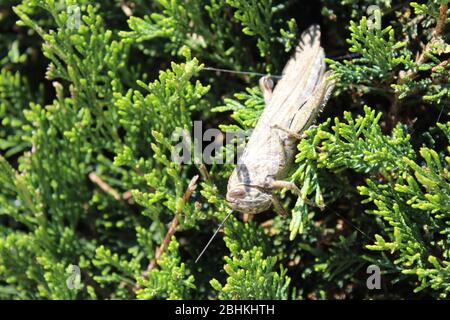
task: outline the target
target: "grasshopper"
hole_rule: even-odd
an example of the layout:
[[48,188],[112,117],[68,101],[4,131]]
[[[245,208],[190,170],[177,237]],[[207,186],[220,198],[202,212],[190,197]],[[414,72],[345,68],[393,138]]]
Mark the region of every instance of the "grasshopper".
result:
[[[310,126],[326,103],[334,87],[334,82],[327,79],[331,74],[325,71],[324,51],[320,44],[320,27],[312,24],[301,36],[301,40],[293,55],[284,68],[281,79],[273,91],[273,82],[269,76],[262,77],[259,84],[263,93],[266,106],[251,135],[244,151],[235,169],[229,179],[226,198],[229,205],[233,210],[245,213],[255,214],[265,211],[273,205],[275,210],[281,214],[285,214],[282,206],[275,196],[273,191],[283,188],[290,189],[300,196],[306,203],[310,203],[307,199],[303,199],[300,189],[293,183],[284,180],[288,174],[293,162],[296,151],[298,140],[302,138],[302,133]],[[215,232],[195,261],[199,260],[232,212],[230,211]]]
[[275,210],[281,214],[285,212],[274,194],[275,190],[285,188],[290,190],[301,196],[300,190],[294,183],[284,180],[287,176],[292,165],[296,153],[298,140],[302,138],[302,133],[310,126],[326,103],[334,87],[334,82],[329,80],[330,72],[325,72],[324,50],[320,45],[320,29],[318,25],[311,25],[301,36],[301,40],[294,53],[284,68],[281,79],[273,90],[273,82],[269,76],[262,77],[259,83],[262,91],[266,106],[252,133],[241,157],[235,169],[229,179],[226,198],[229,205],[233,210],[245,213],[255,214],[265,211],[273,205]]

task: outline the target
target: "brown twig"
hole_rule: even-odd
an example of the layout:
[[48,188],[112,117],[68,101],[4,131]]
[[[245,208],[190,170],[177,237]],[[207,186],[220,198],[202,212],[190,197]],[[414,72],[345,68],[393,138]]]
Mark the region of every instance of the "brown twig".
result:
[[[444,31],[446,20],[446,16],[448,9],[448,4],[441,4],[439,10],[439,17],[434,30],[432,37],[420,54],[416,57],[416,64],[419,65],[424,64],[428,59],[427,54],[431,49],[432,45],[436,42],[439,37],[441,37]],[[397,122],[397,118],[401,108],[402,104],[399,98],[399,94],[397,93],[394,98],[393,104],[389,113],[389,117],[392,123]],[[412,69],[405,72],[399,73],[399,78],[397,82],[400,85],[405,83],[409,79],[415,79],[419,74],[417,69],[412,71]]]
[[448,9],[448,4],[441,4],[439,12],[439,19],[438,19],[436,27],[435,26],[434,36],[440,36],[444,31],[446,19],[446,17]]
[[134,204],[134,202],[131,191],[127,191],[122,194],[112,187],[99,176],[94,172],[90,172],[88,176],[89,178],[92,182],[100,187],[100,189],[109,194],[116,200],[118,201],[123,200],[127,201],[130,204]]
[[444,67],[450,63],[450,58],[447,58],[449,59],[443,61],[439,64],[436,66],[432,68],[432,72],[436,72],[439,68]]
[[205,165],[202,162],[198,168],[198,169],[201,174],[203,179],[208,182],[209,180],[210,182],[210,176],[208,171]]
[[[149,264],[147,269],[147,273],[151,271],[155,267],[158,260],[167,248],[179,222],[177,216],[175,216],[172,221],[170,227],[165,236],[161,245],[157,249],[155,254],[155,258]],[[197,187],[197,181],[200,176],[196,175],[191,180],[183,196],[183,203],[187,203],[192,193]]]
[[[439,12],[440,12],[439,17],[432,35],[432,37],[425,47],[425,48],[417,58],[416,63],[420,65],[424,63],[428,60],[427,55],[431,48],[431,47],[439,37],[441,37],[445,27],[446,18],[446,14],[448,10],[448,4],[441,4]],[[406,73],[406,77],[410,78],[414,78],[417,74],[417,70],[410,70]]]
[[157,262],[170,243],[170,241],[176,230],[176,228],[179,222],[178,218],[175,216],[172,221],[170,226],[165,236],[161,245],[157,248],[154,259],[152,259],[147,268],[146,274],[148,274],[155,267]]
[[119,192],[112,187],[107,183],[99,176],[94,172],[90,172],[88,176],[91,181],[100,187],[100,189],[114,197],[114,199],[118,200],[118,201],[123,199]]
[[124,12],[127,17],[129,17],[133,15],[132,9],[127,5],[129,4],[126,4],[125,0],[121,0],[120,3],[121,8],[123,12]]
[[117,190],[112,187],[99,176],[94,172],[90,172],[88,176],[91,181],[95,184],[99,186],[103,191],[111,195],[114,199],[118,201],[123,200],[127,201],[130,205],[134,203],[131,191],[127,191],[125,192],[121,195]]
[[131,191],[127,191],[122,194],[122,198],[127,201],[132,202],[133,198],[132,200],[132,193]]
[[[143,278],[146,278],[151,270],[155,268],[159,259],[167,248],[169,244],[179,222],[179,221],[176,215],[172,221],[170,226],[160,246],[156,250],[154,259],[151,260],[146,270],[143,275]],[[187,203],[193,192],[197,186],[197,181],[200,176],[196,175],[191,180],[182,198],[183,199],[183,203]],[[136,284],[136,290],[140,288],[140,284]],[[181,214],[181,212],[178,213]]]
[[260,224],[261,227],[265,229],[268,228],[269,228],[273,225],[274,221],[273,219],[270,219]]

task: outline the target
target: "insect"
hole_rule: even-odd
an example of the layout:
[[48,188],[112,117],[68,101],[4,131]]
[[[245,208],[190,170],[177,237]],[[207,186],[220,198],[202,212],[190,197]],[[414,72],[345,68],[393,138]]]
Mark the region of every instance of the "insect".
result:
[[[244,151],[235,169],[229,179],[226,198],[229,205],[233,210],[245,213],[257,214],[269,209],[273,204],[275,211],[284,215],[284,209],[274,194],[275,189],[287,188],[301,196],[300,190],[294,183],[284,180],[288,174],[294,159],[298,140],[302,138],[302,133],[310,126],[326,103],[334,87],[334,82],[327,79],[331,74],[325,71],[325,56],[324,51],[320,44],[320,29],[318,25],[312,25],[301,36],[301,40],[293,55],[284,68],[281,79],[273,91],[273,82],[270,76],[261,77],[260,83],[266,106],[251,135]],[[215,232],[195,261],[199,260],[232,212],[230,211]],[[307,199],[303,200],[308,203]]]
[[273,90],[273,82],[269,75],[260,79],[260,86],[262,90],[266,106],[251,135],[243,153],[235,169],[229,179],[226,198],[229,205],[233,210],[245,213],[256,214],[264,211],[273,206],[278,213],[283,214],[284,210],[273,192],[278,189],[287,188],[300,195],[300,190],[294,183],[284,180],[288,174],[294,159],[298,140],[302,138],[302,133],[310,126],[326,103],[334,87],[334,82],[327,78],[332,74],[326,71],[324,50],[320,45],[320,29],[318,25],[311,25],[301,36],[301,40],[294,53],[284,68],[281,79]]

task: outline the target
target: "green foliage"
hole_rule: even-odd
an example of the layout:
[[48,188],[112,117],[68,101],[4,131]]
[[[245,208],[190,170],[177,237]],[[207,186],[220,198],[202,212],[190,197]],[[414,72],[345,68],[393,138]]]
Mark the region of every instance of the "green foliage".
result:
[[227,4],[236,9],[234,16],[243,26],[243,33],[250,36],[257,36],[258,40],[257,45],[262,57],[270,56],[272,50],[269,47],[271,40],[270,41],[272,31],[271,27],[272,17],[272,0],[256,1],[258,0],[246,1],[242,2],[242,1],[227,0]]
[[[220,299],[449,298],[450,289],[450,192],[449,51],[448,0],[433,0],[409,4],[386,0],[299,1],[165,0],[145,1],[35,0],[27,1],[3,1],[0,17],[0,299]],[[204,66],[246,71],[280,73],[302,30],[313,23],[322,23],[322,41],[338,88],[325,109],[299,143],[295,162],[287,178],[302,190],[301,198],[284,189],[278,196],[290,216],[281,217],[271,210],[256,216],[232,214],[200,261],[193,263],[221,221],[231,212],[223,196],[233,164],[204,165],[196,157],[189,163],[173,162],[174,134],[193,134],[193,121],[202,119],[204,128],[219,128],[225,132],[247,132],[255,126],[265,104],[252,74],[233,74],[214,71]],[[365,269],[374,263],[382,269],[383,290],[367,290]],[[353,59],[332,57],[354,53]],[[234,152],[232,146],[226,146],[219,152]]]
[[324,0],[324,6],[322,9],[322,13],[326,16],[333,16],[337,14],[337,12],[346,19],[359,19],[363,16],[367,16],[374,12],[369,6],[374,6],[378,7],[381,11],[390,11],[391,7],[399,4],[392,0],[344,0],[336,1]]
[[331,61],[331,69],[335,71],[334,76],[339,79],[338,83],[342,86],[348,85],[349,83],[370,84],[374,81],[389,81],[396,67],[402,65],[407,66],[411,63],[411,59],[407,52],[401,52],[401,49],[405,46],[405,42],[396,41],[394,31],[391,25],[381,30],[381,16],[376,15],[375,22],[368,24],[367,18],[363,17],[359,24],[351,21],[349,29],[351,32],[351,38],[347,41],[351,45],[349,51],[353,53],[360,53],[361,57],[343,63]]
[[420,154],[425,161],[421,167],[414,161],[405,157],[402,159],[411,168],[393,185],[377,184],[373,181],[368,182],[368,187],[360,187],[361,194],[368,196],[368,200],[373,201],[378,208],[372,212],[387,221],[390,241],[386,241],[381,235],[375,235],[375,243],[367,248],[374,250],[385,250],[394,253],[400,251],[400,257],[396,259],[394,263],[402,265],[402,273],[417,275],[422,284],[414,290],[421,290],[429,286],[439,291],[441,297],[447,297],[449,290],[447,275],[445,271],[449,263],[448,258],[449,246],[448,239],[449,210],[450,198],[449,193],[448,156],[443,164],[437,153],[431,149],[424,147],[420,149]]
[[[230,23],[228,17],[228,9],[225,5],[225,0],[214,0],[205,5],[203,1],[197,0],[191,0],[188,4],[184,1],[174,1],[158,0],[156,2],[162,11],[146,15],[142,18],[138,17],[130,17],[128,22],[131,31],[125,31],[121,32],[121,36],[127,40],[139,43],[157,38],[163,38],[169,40],[164,42],[163,50],[171,54],[177,54],[180,48],[184,45],[188,46],[196,53],[202,52],[202,55],[207,59],[214,62],[231,67],[243,58],[249,54],[247,48],[240,46],[237,38],[233,36],[233,24]],[[189,10],[185,10],[188,5]]]
[[272,271],[276,262],[276,258],[271,257],[264,259],[261,251],[258,247],[254,247],[251,251],[241,251],[238,257],[231,258],[225,257],[227,263],[224,268],[229,276],[225,285],[223,287],[215,278],[210,282],[214,289],[220,292],[219,299],[223,299],[227,300],[234,299],[288,299],[288,293],[287,291],[290,281],[289,277],[285,276],[286,270],[281,270],[280,274]]
[[189,292],[195,289],[194,278],[192,275],[188,275],[188,272],[184,263],[182,263],[177,251],[179,246],[175,238],[172,239],[166,253],[162,256],[158,262],[160,269],[150,273],[148,279],[142,280],[138,279],[138,284],[142,284],[142,288],[137,291],[137,299],[151,299],[156,297],[162,299],[178,300],[179,299],[189,299],[191,296]]
[[[212,110],[215,112],[221,112],[232,111],[231,117],[243,128],[239,128],[235,125],[222,125],[221,130],[228,131],[243,129],[243,130],[247,129],[254,128],[264,108],[264,100],[259,89],[255,87],[256,88],[247,88],[246,92],[238,93],[234,94],[235,99],[228,98],[224,100],[225,104],[224,106],[217,107]],[[243,104],[239,101],[244,101],[244,104]]]
[[[7,70],[2,69],[0,76],[0,93],[1,99],[0,112],[2,119],[2,125],[0,133],[0,149],[5,151],[5,157],[9,157],[21,152],[25,149],[30,146],[29,136],[26,138],[26,130],[21,129],[26,124],[22,110],[27,109],[29,101],[35,101],[36,99],[29,86],[26,80],[21,77],[20,73],[16,73],[14,74]],[[14,131],[21,134],[13,135]]]

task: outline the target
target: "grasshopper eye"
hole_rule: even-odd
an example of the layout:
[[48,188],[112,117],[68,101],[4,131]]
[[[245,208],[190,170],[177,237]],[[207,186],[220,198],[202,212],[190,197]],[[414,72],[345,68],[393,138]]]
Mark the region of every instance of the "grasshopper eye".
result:
[[228,197],[235,198],[244,198],[246,194],[245,190],[244,190],[240,188],[236,188],[231,190],[228,192]]

